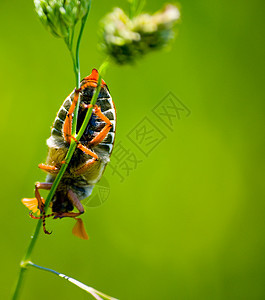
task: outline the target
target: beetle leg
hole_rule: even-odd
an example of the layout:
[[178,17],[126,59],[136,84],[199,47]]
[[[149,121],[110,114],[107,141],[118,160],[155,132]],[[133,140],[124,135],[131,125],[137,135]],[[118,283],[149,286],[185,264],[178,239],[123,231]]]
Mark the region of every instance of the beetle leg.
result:
[[91,150],[86,147],[83,145],[72,136],[71,137],[77,144],[77,148],[78,148],[84,152],[85,153],[91,156],[96,160],[98,160],[98,155]]
[[84,213],[84,209],[83,206],[75,193],[71,190],[69,190],[67,194],[67,195],[69,199],[76,208],[78,209],[79,213],[69,212],[56,213],[55,216],[55,218],[72,217],[76,217]]
[[93,157],[95,159],[93,160],[98,160],[98,155],[86,147],[84,146],[80,143],[78,143],[77,148],[78,148],[84,152],[85,153]]
[[71,141],[72,138],[77,144],[77,148],[78,148],[84,152],[85,153],[91,156],[96,160],[98,160],[98,158],[97,154],[92,151],[83,145],[78,141],[77,140],[77,139],[70,134],[69,136],[67,132],[66,136],[67,135]]
[[44,205],[45,201],[44,200],[41,196],[39,192],[39,189],[50,190],[52,186],[53,183],[43,183],[37,182],[35,185],[35,197],[37,198],[38,202],[38,207],[40,210],[42,214],[41,217],[43,221],[43,229],[45,234],[51,234],[51,232],[46,231],[45,220],[47,216],[45,214]]
[[37,217],[31,214],[30,212],[30,217],[34,219],[42,219],[43,223],[43,230],[45,234],[49,234],[49,236],[52,232],[47,231],[46,226],[46,221],[45,223],[46,218],[54,216],[54,213],[46,215],[44,214],[41,215],[43,216]]
[[44,171],[49,173],[56,174],[59,172],[59,168],[56,167],[51,165],[47,165],[42,163],[37,166]]
[[[94,157],[96,161],[99,157],[93,152],[89,149],[84,146],[79,142],[72,135],[72,122],[73,116],[72,116],[78,100],[80,90],[76,90],[75,93],[74,98],[70,107],[64,123],[63,130],[64,137],[66,142],[67,141],[70,145],[72,139],[74,139],[78,145],[77,147],[87,154],[93,157]],[[98,144],[102,141],[104,140],[112,126],[112,124],[108,118],[102,113],[100,108],[96,104],[94,107],[94,112],[100,119],[106,123],[106,124],[103,129],[99,132],[97,136],[90,141],[89,144],[94,146]],[[53,167],[47,166],[43,164],[41,164],[40,168],[44,169],[46,171],[51,171],[52,173],[57,172],[57,171],[58,170]],[[92,104],[86,105],[84,104],[86,108],[90,108]]]
[[89,145],[94,146],[95,146],[104,140],[110,130],[112,126],[112,124],[110,120],[102,113],[101,108],[96,105],[95,106],[94,111],[95,115],[97,115],[100,119],[106,123],[106,124],[102,130],[97,134],[97,136],[92,139],[89,143]]
[[69,190],[67,194],[68,196],[68,197],[74,206],[79,210],[80,214],[84,213],[84,209],[83,206],[78,198],[78,196],[71,190]]
[[72,127],[73,112],[74,112],[76,105],[78,101],[79,93],[80,92],[79,90],[75,90],[75,92],[73,100],[68,112],[66,116],[63,128],[63,132],[66,143],[67,141],[69,144],[71,143]]
[[[30,217],[33,219],[43,219],[43,217],[42,216],[36,217],[38,216],[34,216],[30,211]],[[48,218],[54,216],[54,213],[46,215],[45,214],[45,218]]]
[[71,212],[63,212],[61,213],[55,213],[54,215],[54,219],[60,218],[60,219],[65,217],[69,217],[74,218],[78,216],[79,216],[85,212],[80,213],[82,212],[77,213]]
[[43,213],[44,205],[45,201],[44,200],[41,196],[39,190],[39,189],[50,190],[52,186],[52,183],[45,183],[47,182],[43,183],[37,182],[35,185],[35,196],[38,201],[38,206],[39,210]]

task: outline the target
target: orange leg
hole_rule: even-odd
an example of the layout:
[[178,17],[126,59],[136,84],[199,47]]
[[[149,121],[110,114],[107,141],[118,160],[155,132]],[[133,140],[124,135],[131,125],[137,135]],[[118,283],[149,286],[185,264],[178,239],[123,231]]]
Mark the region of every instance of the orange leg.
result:
[[72,125],[73,113],[75,109],[76,105],[78,101],[79,93],[80,92],[79,90],[75,90],[75,94],[72,103],[70,107],[64,123],[63,131],[65,140],[70,144],[71,140],[72,129]]
[[93,157],[95,159],[93,160],[98,160],[98,155],[86,147],[76,140],[77,139],[72,136],[70,137],[78,144],[77,147],[78,148],[81,150],[85,153]]
[[[106,124],[103,129],[99,132],[97,136],[92,139],[89,143],[89,145],[94,146],[95,146],[104,140],[112,126],[112,124],[108,118],[102,113],[100,107],[99,107],[96,105],[94,105],[94,114],[98,116],[101,120],[105,122]],[[85,108],[89,108],[91,107],[90,103],[89,105],[87,105],[83,103],[82,106]]]
[[59,172],[59,168],[58,168],[54,166],[48,165],[42,163],[37,166],[44,171],[49,173],[56,174]]
[[77,147],[78,148],[84,152],[85,153],[93,157],[95,159],[93,160],[98,160],[98,155],[86,147],[84,146],[80,143],[79,143]]
[[98,144],[104,140],[110,130],[112,126],[112,124],[108,118],[102,113],[100,107],[99,108],[96,104],[94,110],[95,115],[97,115],[100,119],[106,123],[106,124],[102,130],[97,134],[97,136],[92,139],[89,143],[89,145],[94,146],[98,145]]

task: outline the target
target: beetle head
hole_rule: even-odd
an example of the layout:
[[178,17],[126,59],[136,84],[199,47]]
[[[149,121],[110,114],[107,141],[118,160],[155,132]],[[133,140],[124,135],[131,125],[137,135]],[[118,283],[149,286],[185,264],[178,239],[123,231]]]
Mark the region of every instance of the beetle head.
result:
[[[97,87],[98,79],[99,79],[99,75],[97,69],[93,69],[91,74],[83,79],[81,83],[81,88],[83,84],[84,85],[88,87],[88,86]],[[106,85],[105,81],[102,78],[101,83],[102,86]]]
[[[95,91],[95,90],[97,87],[99,76],[98,71],[95,69],[93,69],[91,74],[83,79],[81,82],[80,91],[81,89],[81,101],[85,103],[85,104],[89,104]],[[107,91],[108,89],[106,84],[104,80],[102,78],[101,82],[101,86],[100,95],[99,97],[103,97],[107,96]]]

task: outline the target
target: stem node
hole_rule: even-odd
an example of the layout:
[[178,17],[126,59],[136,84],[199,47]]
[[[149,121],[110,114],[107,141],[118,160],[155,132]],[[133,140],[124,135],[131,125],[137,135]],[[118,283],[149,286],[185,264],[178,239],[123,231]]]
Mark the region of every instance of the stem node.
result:
[[28,265],[29,265],[29,261],[26,261],[22,260],[20,264],[20,267],[26,269],[27,269]]

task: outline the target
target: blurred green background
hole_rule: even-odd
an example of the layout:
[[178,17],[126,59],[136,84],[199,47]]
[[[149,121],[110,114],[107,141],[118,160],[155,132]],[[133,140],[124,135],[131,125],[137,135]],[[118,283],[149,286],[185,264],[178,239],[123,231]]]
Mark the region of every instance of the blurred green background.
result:
[[[182,0],[182,23],[178,26],[179,34],[171,52],[157,52],[148,56],[133,67],[111,66],[105,77],[116,105],[118,118],[116,143],[121,142],[143,161],[121,182],[109,166],[104,176],[110,187],[110,195],[105,204],[97,208],[88,208],[84,217],[90,241],[79,240],[71,234],[73,220],[47,221],[47,228],[54,231],[51,236],[40,235],[32,259],[35,263],[55,269],[122,300],[153,299],[265,299],[265,267],[264,137],[264,27],[264,1],[213,1],[209,0],[187,1]],[[1,135],[1,219],[1,299],[8,299],[17,275],[19,263],[27,246],[36,222],[28,217],[28,210],[20,203],[22,197],[33,197],[34,182],[45,180],[45,174],[36,166],[45,160],[47,149],[45,142],[50,133],[50,127],[63,100],[74,87],[74,79],[70,57],[62,40],[55,39],[45,30],[34,12],[32,1],[0,0],[0,33]],[[31,268],[27,274],[21,299],[90,299],[86,293],[52,275]],[[91,69],[100,65],[103,59],[97,48],[97,26],[99,20],[115,6],[127,8],[127,1],[105,1],[94,1],[81,46],[81,58],[82,78],[90,73]],[[146,158],[125,136],[147,115],[167,137]],[[190,116],[174,120],[173,132],[164,126],[150,111],[171,91],[191,110]],[[160,8],[165,1],[149,0],[145,10],[153,12]]]

